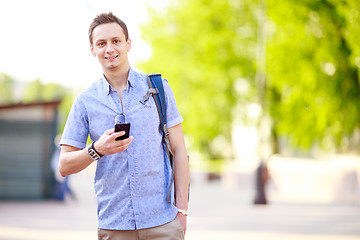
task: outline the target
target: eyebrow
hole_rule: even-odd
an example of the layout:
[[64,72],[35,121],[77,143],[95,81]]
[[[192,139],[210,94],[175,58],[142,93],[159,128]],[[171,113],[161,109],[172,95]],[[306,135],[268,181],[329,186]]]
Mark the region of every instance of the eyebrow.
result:
[[[109,40],[120,39],[121,41],[121,37],[119,36],[115,36],[117,37],[113,37]],[[95,42],[102,41],[106,41],[106,39],[99,39]]]
[[[109,40],[120,40],[121,41],[122,40],[121,37],[117,36],[118,37],[114,37]],[[96,44],[103,41],[108,41],[105,39],[99,39],[94,42]]]

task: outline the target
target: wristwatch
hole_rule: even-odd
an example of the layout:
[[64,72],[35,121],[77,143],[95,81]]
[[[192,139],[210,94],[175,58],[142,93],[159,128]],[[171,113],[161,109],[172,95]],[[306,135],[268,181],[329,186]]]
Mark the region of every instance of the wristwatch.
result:
[[92,142],[88,149],[88,153],[92,160],[95,161],[96,161],[102,157],[103,155],[100,154],[95,150],[94,145],[95,141],[93,142]]
[[178,209],[178,213],[179,211],[182,215],[187,216],[188,216],[187,211],[186,209]]

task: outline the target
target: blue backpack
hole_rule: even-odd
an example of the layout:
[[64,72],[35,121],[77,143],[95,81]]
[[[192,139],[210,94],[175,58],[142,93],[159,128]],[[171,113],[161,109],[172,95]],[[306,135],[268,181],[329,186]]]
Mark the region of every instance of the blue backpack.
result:
[[163,136],[162,140],[164,149],[170,161],[170,165],[172,169],[171,180],[170,186],[169,186],[167,194],[167,200],[170,204],[170,199],[171,189],[174,182],[174,157],[170,147],[169,136],[166,125],[167,121],[166,109],[167,105],[165,97],[164,87],[163,86],[161,74],[154,73],[152,74],[147,74],[147,80],[149,87],[148,91],[140,102],[144,105],[151,95],[153,96],[158,111],[160,122],[159,130],[161,131]]

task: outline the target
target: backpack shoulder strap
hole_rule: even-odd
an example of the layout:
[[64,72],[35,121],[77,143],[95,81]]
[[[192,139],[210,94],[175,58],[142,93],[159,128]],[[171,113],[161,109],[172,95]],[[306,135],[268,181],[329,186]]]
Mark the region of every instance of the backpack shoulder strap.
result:
[[156,74],[152,73],[154,74],[148,74],[147,80],[149,85],[149,88],[155,88],[157,93],[153,94],[153,96],[157,105],[160,121],[160,126],[162,131],[165,124],[165,127],[167,122],[166,107],[166,101],[164,89],[161,74]]
[[164,148],[168,157],[170,161],[170,165],[172,169],[172,173],[170,185],[168,189],[167,197],[167,201],[170,202],[171,189],[174,182],[174,163],[173,154],[170,147],[169,136],[166,125],[167,121],[167,117],[166,112],[167,106],[164,89],[161,74],[156,74],[147,74],[147,81],[149,86],[149,90],[144,98],[149,97],[148,93],[152,95],[155,101],[157,108],[160,120],[160,124],[159,128],[163,135],[163,142]]

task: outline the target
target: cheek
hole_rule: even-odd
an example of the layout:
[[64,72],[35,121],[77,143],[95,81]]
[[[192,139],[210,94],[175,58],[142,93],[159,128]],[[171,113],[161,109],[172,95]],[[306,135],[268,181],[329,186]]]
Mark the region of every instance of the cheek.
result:
[[103,55],[103,51],[102,51],[97,50],[96,52],[95,50],[93,54],[95,58],[96,56],[99,60]]

